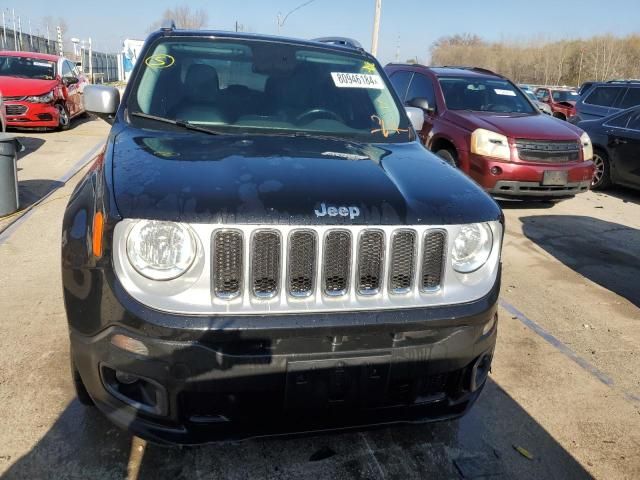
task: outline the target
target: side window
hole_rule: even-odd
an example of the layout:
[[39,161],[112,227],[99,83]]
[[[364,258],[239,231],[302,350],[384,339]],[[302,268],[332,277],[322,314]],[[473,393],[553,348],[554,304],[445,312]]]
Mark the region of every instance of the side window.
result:
[[628,88],[628,89],[621,102],[617,107],[622,109],[626,109],[635,106],[640,105],[640,87],[636,88]]
[[640,112],[636,110],[637,111],[634,111],[627,125],[627,129],[637,131],[635,132],[640,132]]
[[73,67],[69,61],[63,61],[62,68],[62,76],[65,77],[73,77],[75,76],[73,72]]
[[536,93],[537,98],[541,101],[545,101],[545,102],[549,100],[549,97],[548,90],[541,89],[540,91],[539,89]]
[[623,87],[608,87],[603,86],[594,88],[584,101],[584,103],[593,105],[609,107],[613,105],[618,95],[622,91]]
[[610,120],[604,124],[606,126],[622,128],[626,128],[629,120],[633,112],[627,112],[614,118]]
[[433,85],[430,79],[420,74],[414,74],[406,96],[407,101],[420,97],[427,99],[429,106],[435,108],[435,95]]
[[413,72],[405,71],[397,71],[391,75],[390,79],[393,86],[396,91],[402,102],[404,102],[406,94]]

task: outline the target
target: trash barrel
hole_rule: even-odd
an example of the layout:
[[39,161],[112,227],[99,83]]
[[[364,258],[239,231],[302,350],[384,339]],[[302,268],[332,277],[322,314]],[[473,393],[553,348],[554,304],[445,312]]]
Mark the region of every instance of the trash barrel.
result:
[[18,205],[19,201],[18,196],[17,163],[17,142],[13,136],[0,133],[0,217],[12,214],[18,210]]

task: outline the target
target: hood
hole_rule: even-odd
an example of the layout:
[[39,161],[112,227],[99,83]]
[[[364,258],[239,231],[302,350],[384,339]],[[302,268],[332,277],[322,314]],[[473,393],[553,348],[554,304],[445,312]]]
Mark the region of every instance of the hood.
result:
[[514,138],[567,141],[578,140],[581,134],[581,130],[569,123],[543,114],[503,114],[484,112],[449,111],[448,114],[452,116],[455,123],[459,123],[470,131],[480,128],[490,130]]
[[200,223],[287,224],[369,224],[373,225],[448,224],[495,220],[502,216],[498,205],[472,181],[417,143],[373,145],[358,145],[345,141],[298,137],[266,136],[210,136],[202,134],[155,132],[150,137],[149,132],[128,128],[115,137],[112,151],[113,191],[119,213],[126,218],[142,218]]
[[7,76],[0,76],[0,91],[4,97],[19,97],[46,94],[58,85],[58,80],[29,79]]

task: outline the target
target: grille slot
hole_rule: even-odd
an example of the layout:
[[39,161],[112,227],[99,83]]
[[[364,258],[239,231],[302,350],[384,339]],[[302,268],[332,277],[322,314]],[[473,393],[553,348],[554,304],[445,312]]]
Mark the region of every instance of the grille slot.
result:
[[17,116],[25,114],[27,111],[27,107],[23,105],[18,105],[6,104],[5,107],[7,116]]
[[422,256],[421,277],[421,289],[425,291],[434,290],[438,289],[441,285],[444,265],[446,238],[446,233],[440,230],[425,232]]
[[358,293],[365,295],[375,295],[380,289],[383,272],[384,232],[377,230],[367,230],[361,234],[359,241],[358,252],[358,275],[357,279],[358,283]]
[[273,297],[278,293],[280,282],[280,268],[281,246],[280,233],[273,231],[259,231],[254,234],[252,239],[251,272],[251,278],[252,292],[256,297],[267,298]]
[[313,293],[315,284],[316,266],[316,258],[317,242],[315,233],[311,231],[296,231],[291,234],[289,241],[288,268],[288,290],[290,295],[297,297],[307,297]]
[[340,296],[346,294],[349,287],[349,283],[351,256],[351,235],[349,231],[335,230],[328,233],[325,238],[324,254],[323,258],[324,276],[324,291],[327,295],[334,296]]
[[215,233],[213,244],[213,287],[214,293],[218,298],[229,299],[234,298],[241,294],[242,283],[243,261],[243,240],[242,233],[238,231],[220,231]]
[[395,231],[392,237],[391,246],[391,256],[389,280],[389,286],[390,292],[398,294],[409,292],[413,285],[414,272],[416,235],[414,231],[406,230]]

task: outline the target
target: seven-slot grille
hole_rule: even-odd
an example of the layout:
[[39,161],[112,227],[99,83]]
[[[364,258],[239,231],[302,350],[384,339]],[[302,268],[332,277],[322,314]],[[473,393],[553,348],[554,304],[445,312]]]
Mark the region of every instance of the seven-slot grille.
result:
[[555,141],[539,140],[517,139],[516,144],[519,158],[524,161],[539,162],[570,162],[579,160],[580,144],[576,141]]
[[446,230],[428,229],[419,237],[415,230],[403,228],[388,230],[365,228],[354,232],[343,229],[328,229],[323,233],[310,229],[295,229],[287,236],[275,229],[257,229],[247,235],[246,246],[243,231],[231,229],[223,229],[213,232],[212,273],[213,294],[217,299],[228,300],[247,294],[257,299],[268,299],[283,293],[296,298],[309,297],[315,293],[338,298],[353,292],[363,296],[374,296],[381,293],[383,288],[391,295],[407,295],[415,289],[426,292],[439,290],[443,282],[447,244]]

